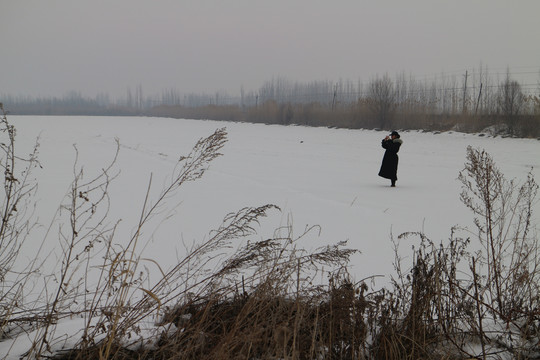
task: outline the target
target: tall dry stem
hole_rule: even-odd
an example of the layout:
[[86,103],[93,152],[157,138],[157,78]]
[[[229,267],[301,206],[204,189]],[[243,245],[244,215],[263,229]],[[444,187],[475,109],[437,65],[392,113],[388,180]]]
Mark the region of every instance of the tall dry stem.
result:
[[28,357],[41,358],[45,352],[51,352],[50,345],[54,336],[54,328],[57,321],[68,313],[67,309],[73,301],[77,302],[77,298],[82,296],[81,291],[85,297],[88,289],[81,289],[81,268],[85,265],[84,257],[90,257],[95,245],[103,240],[110,229],[105,228],[108,220],[109,200],[108,188],[116,175],[111,174],[112,169],[117,160],[119,145],[117,140],[116,153],[108,166],[100,174],[85,183],[83,168],[78,167],[78,152],[75,146],[76,160],[73,167],[74,180],[71,185],[66,204],[61,206],[61,213],[67,214],[69,227],[65,228],[61,225],[59,229],[59,245],[62,250],[60,268],[55,276],[58,280],[56,288],[52,293],[52,297],[46,299],[45,322],[36,334],[34,342],[27,354]]
[[39,143],[38,139],[29,155],[22,157],[16,149],[16,127],[8,121],[7,113],[0,102],[0,167],[3,171],[3,190],[0,194],[0,330],[0,337],[9,332],[9,324],[17,322],[17,318],[30,318],[34,315],[24,310],[30,308],[23,305],[27,288],[27,284],[32,282],[35,276],[37,258],[32,260],[29,256],[23,261],[19,260],[20,250],[36,225],[34,218],[35,203],[34,196],[37,190],[37,182],[33,175],[34,169],[41,167],[38,158]]
[[[487,285],[489,290],[485,295],[490,297],[496,305],[496,315],[508,321],[512,318],[521,299],[524,287],[517,282],[527,281],[528,286],[534,284],[530,281],[538,278],[538,271],[531,273],[531,269],[537,269],[539,264],[538,251],[538,245],[531,231],[532,211],[537,192],[538,186],[529,172],[526,182],[520,186],[516,185],[513,180],[508,181],[496,166],[491,156],[484,151],[468,147],[465,168],[459,175],[463,190],[461,194],[462,201],[475,214],[475,222],[478,232],[478,239],[486,252],[484,269],[487,273]],[[478,258],[478,264],[482,264],[482,258]]]

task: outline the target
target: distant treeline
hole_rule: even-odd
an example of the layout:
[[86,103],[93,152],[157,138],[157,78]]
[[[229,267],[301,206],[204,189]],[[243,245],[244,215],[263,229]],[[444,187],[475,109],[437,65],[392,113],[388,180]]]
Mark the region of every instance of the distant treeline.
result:
[[315,81],[307,83],[293,82],[283,78],[275,78],[263,84],[257,92],[240,90],[240,96],[230,96],[225,93],[183,95],[175,89],[166,90],[156,96],[144,96],[142,86],[137,87],[134,91],[128,90],[125,98],[113,101],[106,95],[101,94],[93,98],[85,98],[80,93],[72,92],[61,98],[39,98],[4,96],[0,99],[11,114],[44,115],[104,115],[159,116],[178,118],[205,119],[276,124],[293,124],[350,128],[421,129],[442,131],[452,129],[468,132],[478,132],[490,127],[493,131],[507,135],[525,137],[540,137],[540,85],[522,84],[512,78],[509,71],[503,79],[495,81],[484,69],[464,76],[441,77],[428,81],[418,81],[401,73],[393,78],[387,75],[377,77],[367,83],[347,81]]

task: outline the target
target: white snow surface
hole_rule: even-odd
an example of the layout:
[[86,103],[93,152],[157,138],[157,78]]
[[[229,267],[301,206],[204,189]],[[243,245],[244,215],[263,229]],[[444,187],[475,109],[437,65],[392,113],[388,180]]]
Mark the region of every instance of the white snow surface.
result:
[[[540,140],[507,138],[448,132],[437,134],[418,131],[402,131],[397,187],[391,189],[390,181],[377,176],[384,151],[380,143],[386,132],[376,131],[237,123],[214,121],[139,117],[10,116],[9,120],[17,129],[17,150],[22,157],[29,152],[39,136],[39,158],[43,168],[33,171],[39,183],[36,216],[41,226],[33,233],[23,258],[31,258],[69,190],[76,153],[88,179],[97,174],[113,159],[118,138],[120,151],[115,169],[121,170],[110,190],[111,201],[110,224],[121,218],[115,238],[119,244],[126,243],[137,224],[152,173],[152,197],[161,190],[181,155],[187,155],[198,139],[211,135],[218,128],[226,128],[228,140],[221,152],[222,156],[213,161],[202,179],[186,184],[161,210],[161,218],[144,235],[148,240],[143,255],[157,261],[164,270],[172,267],[185,250],[184,245],[207,238],[210,231],[217,228],[226,214],[248,207],[276,204],[282,211],[272,211],[261,222],[254,240],[269,238],[277,228],[292,223],[295,235],[301,235],[307,227],[319,226],[320,231],[312,231],[300,243],[308,250],[346,240],[349,247],[361,251],[352,257],[350,272],[356,281],[379,274],[377,282],[384,285],[393,273],[394,255],[391,238],[405,232],[421,231],[436,242],[448,240],[453,225],[474,230],[472,213],[460,202],[461,183],[456,178],[464,167],[467,145],[487,150],[507,178],[523,182],[531,168],[536,180],[540,179]],[[0,341],[0,357],[16,358],[28,348],[31,334],[17,340]],[[45,240],[47,250],[40,253],[59,260],[58,237],[52,230]],[[404,239],[398,246],[405,262],[410,255],[414,239]],[[71,321],[63,329],[60,323],[55,333],[73,335],[77,326]],[[540,205],[537,201],[532,219],[537,230],[540,222]]]

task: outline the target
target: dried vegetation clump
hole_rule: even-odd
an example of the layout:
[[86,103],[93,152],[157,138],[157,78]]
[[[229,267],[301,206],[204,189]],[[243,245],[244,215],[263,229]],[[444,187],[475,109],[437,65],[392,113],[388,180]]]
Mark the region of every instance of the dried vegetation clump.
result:
[[[256,227],[271,212],[280,210],[274,205],[247,207],[225,217],[221,226],[202,242],[192,245],[171,269],[164,269],[157,261],[145,258],[142,250],[149,240],[142,235],[149,221],[160,213],[161,206],[186,184],[203,176],[210,162],[219,157],[227,135],[223,128],[196,143],[189,155],[180,157],[169,181],[154,201],[151,197],[151,179],[135,232],[123,245],[115,238],[116,224],[109,221],[109,185],[115,178],[115,159],[95,177],[85,181],[82,169],[75,164],[72,188],[58,215],[58,239],[61,256],[53,274],[40,273],[40,257],[22,266],[20,249],[32,231],[32,198],[37,186],[31,171],[39,166],[37,145],[27,160],[15,155],[15,129],[3,114],[2,123],[2,166],[5,172],[0,231],[0,322],[3,342],[24,332],[31,341],[25,358],[86,359],[403,359],[538,358],[540,345],[539,249],[532,214],[538,187],[531,174],[521,186],[506,179],[486,152],[469,147],[465,167],[458,177],[464,188],[460,198],[475,217],[476,230],[469,233],[453,228],[449,239],[436,244],[421,233],[405,233],[392,240],[396,246],[395,275],[387,288],[377,288],[373,276],[357,281],[346,272],[353,251],[343,241],[307,252],[300,241],[318,230],[315,226],[299,236],[293,236],[292,223],[276,230],[271,239],[257,239]],[[408,238],[419,239],[409,265],[399,257],[398,244]],[[81,331],[68,337],[56,330],[67,319],[80,319]],[[159,270],[157,276],[149,271],[150,265]],[[472,252],[470,244],[480,244]]]

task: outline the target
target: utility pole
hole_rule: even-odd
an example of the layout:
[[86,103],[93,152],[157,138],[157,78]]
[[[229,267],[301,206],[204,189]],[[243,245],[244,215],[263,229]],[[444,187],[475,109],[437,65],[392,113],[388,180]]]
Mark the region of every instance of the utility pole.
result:
[[331,110],[334,111],[335,109],[336,102],[337,90],[337,84],[335,84],[333,94],[332,106]]
[[481,96],[483,83],[481,83],[480,86],[480,88],[477,100],[475,111],[475,115],[477,114],[479,103]]
[[467,85],[468,71],[466,71],[465,76],[464,87],[463,96],[463,100],[462,104],[463,108],[462,109],[462,113],[465,114],[466,112],[466,101]]

